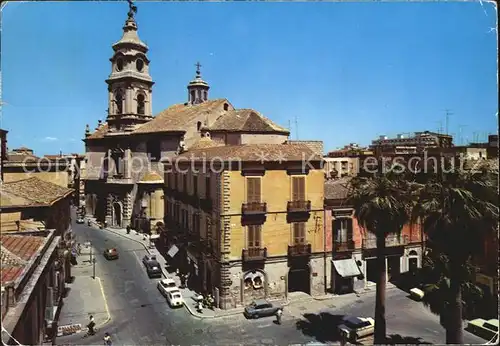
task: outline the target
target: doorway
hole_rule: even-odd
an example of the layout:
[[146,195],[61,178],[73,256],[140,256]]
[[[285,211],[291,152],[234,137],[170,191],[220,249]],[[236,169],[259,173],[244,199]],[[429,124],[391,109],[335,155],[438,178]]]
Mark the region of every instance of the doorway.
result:
[[372,259],[365,259],[366,265],[365,264],[366,270],[366,280],[370,282],[375,283],[378,281],[378,276],[376,259],[374,258],[370,258]]
[[401,257],[399,256],[389,256],[391,257],[387,257],[387,264],[388,268],[387,269],[388,277],[388,281],[390,281],[396,279],[400,273],[401,265]]
[[122,214],[121,207],[120,203],[116,202],[114,202],[113,205],[113,221],[112,219],[113,226],[117,227],[121,227],[122,223]]
[[288,292],[295,292],[300,291],[305,293],[310,294],[310,269],[308,265],[301,268],[290,268],[288,275]]

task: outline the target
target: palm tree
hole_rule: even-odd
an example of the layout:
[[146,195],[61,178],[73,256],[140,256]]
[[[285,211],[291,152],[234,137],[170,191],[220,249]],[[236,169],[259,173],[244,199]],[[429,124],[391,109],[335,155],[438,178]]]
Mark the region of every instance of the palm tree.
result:
[[410,220],[412,206],[412,185],[400,175],[388,173],[372,177],[355,177],[350,181],[349,200],[353,207],[355,216],[362,227],[376,237],[376,267],[378,272],[376,286],[375,323],[374,344],[386,344],[385,296],[386,286],[385,238],[390,234],[399,234],[406,223]]
[[475,172],[467,172],[455,170],[432,177],[420,187],[417,202],[412,213],[413,220],[420,219],[427,235],[431,247],[437,252],[444,255],[448,261],[446,281],[448,294],[447,303],[443,311],[442,320],[446,329],[446,343],[463,344],[462,307],[462,287],[467,278],[467,264],[475,253],[480,251],[483,237],[485,232],[494,231],[494,225],[498,223],[498,193],[488,172],[482,169]]

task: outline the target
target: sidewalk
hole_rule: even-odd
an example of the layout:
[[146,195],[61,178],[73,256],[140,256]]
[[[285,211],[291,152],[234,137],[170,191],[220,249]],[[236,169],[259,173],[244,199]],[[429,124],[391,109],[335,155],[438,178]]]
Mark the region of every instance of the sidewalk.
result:
[[93,271],[92,265],[88,260],[88,251],[84,253],[84,247],[81,255],[77,257],[78,264],[72,267],[72,274],[74,278],[72,283],[66,284],[68,292],[67,296],[64,300],[64,304],[60,314],[58,324],[60,333],[60,337],[65,329],[68,334],[78,333],[85,330],[91,315],[93,315],[96,326],[98,328],[105,324],[111,319],[104,291],[99,277],[92,279]]

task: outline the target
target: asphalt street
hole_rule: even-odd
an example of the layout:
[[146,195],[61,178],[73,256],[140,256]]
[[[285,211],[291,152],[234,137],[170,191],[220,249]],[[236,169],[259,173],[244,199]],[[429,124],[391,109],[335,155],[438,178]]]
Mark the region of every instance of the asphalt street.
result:
[[[57,344],[88,344],[101,344],[104,332],[111,334],[114,345],[278,345],[305,344],[311,342],[337,343],[338,339],[334,331],[339,317],[347,315],[362,316],[373,316],[374,308],[374,292],[357,297],[353,295],[334,298],[328,301],[309,303],[293,303],[285,308],[282,325],[276,325],[273,318],[265,318],[257,320],[248,320],[239,315],[215,319],[205,319],[201,320],[190,315],[186,308],[171,309],[156,287],[158,279],[148,279],[142,263],[142,258],[147,252],[141,244],[108,231],[90,228],[85,225],[74,224],[73,229],[80,243],[90,241],[97,252],[96,275],[101,278],[111,319],[95,336],[83,339],[81,334],[57,338]],[[430,343],[444,344],[445,336],[444,330],[439,324],[439,318],[431,313],[423,305],[408,298],[406,293],[398,289],[392,289],[387,291],[387,333],[415,339],[406,339],[406,343],[412,344],[418,340]],[[121,255],[118,260],[108,261],[101,255],[105,248],[116,247]],[[465,332],[465,343],[480,344],[483,340]]]
[[[266,344],[281,345],[314,341],[314,337],[305,335],[296,328],[296,319],[285,318],[281,326],[276,325],[273,318],[268,318],[249,321],[240,316],[209,320],[201,320],[192,316],[184,308],[171,309],[156,287],[158,279],[149,279],[142,263],[142,258],[146,253],[144,247],[136,242],[107,231],[95,229],[79,224],[73,224],[73,229],[79,243],[90,241],[97,252],[96,275],[101,278],[111,319],[104,327],[100,328],[95,336],[85,338],[80,334],[57,338],[57,344],[89,345],[101,343],[105,331],[111,334],[114,345],[236,345],[259,345]],[[120,255],[118,260],[108,261],[101,255],[105,248],[117,247]],[[86,260],[80,256],[79,260]]]

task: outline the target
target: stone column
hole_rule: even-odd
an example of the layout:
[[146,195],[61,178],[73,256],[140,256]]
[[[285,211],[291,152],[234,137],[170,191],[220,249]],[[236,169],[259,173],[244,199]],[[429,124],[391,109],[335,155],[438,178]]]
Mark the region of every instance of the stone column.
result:
[[132,203],[132,197],[131,192],[127,192],[123,201],[122,220],[122,227],[126,228],[127,226],[131,225]]
[[134,89],[130,86],[129,85],[126,89],[125,103],[124,112],[127,113],[135,113],[134,106],[135,102],[133,101],[134,97]]
[[147,103],[146,104],[147,109],[146,110],[146,115],[152,115],[152,90],[149,90]]
[[108,226],[113,226],[113,216],[112,218],[113,212],[113,207],[114,209],[113,202],[113,196],[110,194],[108,194],[106,198],[106,214],[105,221],[107,222]]
[[124,152],[124,163],[123,161],[124,176],[125,178],[130,179],[131,177],[131,169],[130,165],[131,159],[131,150],[130,148],[126,148]]

